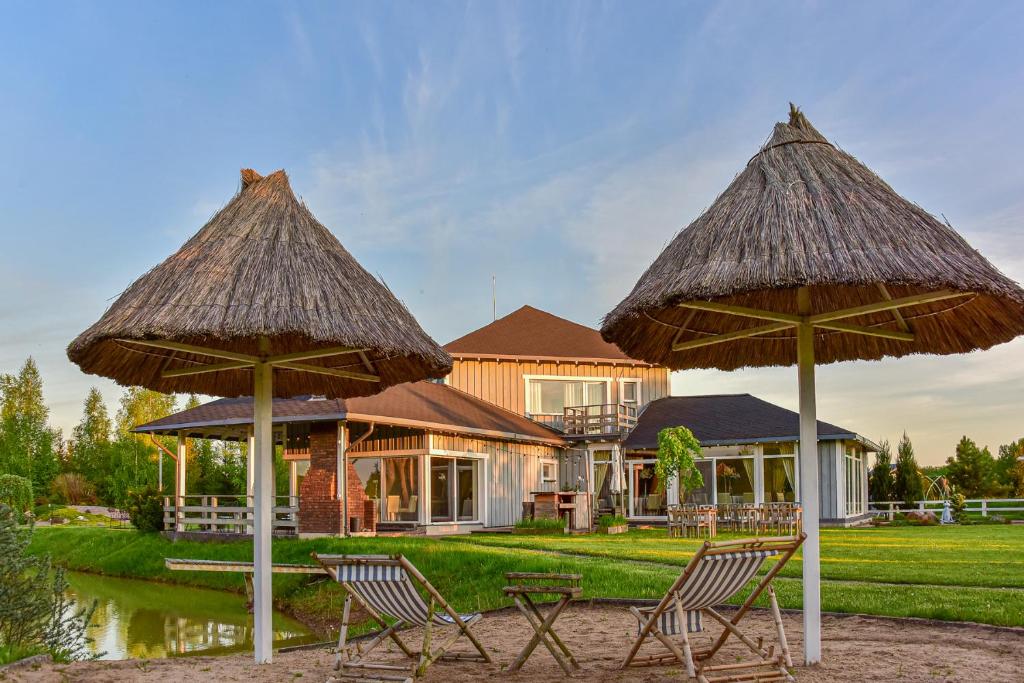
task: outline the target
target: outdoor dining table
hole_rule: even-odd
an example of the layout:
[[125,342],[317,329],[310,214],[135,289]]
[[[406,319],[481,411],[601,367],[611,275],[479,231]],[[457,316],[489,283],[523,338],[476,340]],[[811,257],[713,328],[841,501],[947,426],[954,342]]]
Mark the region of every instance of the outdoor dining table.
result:
[[[567,675],[572,674],[580,666],[568,648],[553,629],[554,622],[571,599],[579,596],[582,591],[581,584],[582,576],[578,574],[564,574],[509,572],[504,575],[510,584],[503,589],[504,593],[512,598],[533,629],[534,635],[507,671],[518,671],[528,659],[538,644],[543,642],[552,655]],[[549,596],[556,595],[561,596],[545,617],[530,596]]]

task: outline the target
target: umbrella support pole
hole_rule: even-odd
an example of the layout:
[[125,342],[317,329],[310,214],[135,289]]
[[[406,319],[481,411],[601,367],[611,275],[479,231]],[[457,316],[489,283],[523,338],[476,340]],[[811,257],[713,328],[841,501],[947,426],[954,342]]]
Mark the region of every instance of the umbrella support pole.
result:
[[271,628],[272,606],[271,579],[272,574],[271,547],[272,510],[274,505],[273,488],[272,383],[272,366],[267,363],[257,363],[254,367],[254,452],[254,476],[253,595],[254,641],[255,660],[258,664],[269,663],[272,658],[272,632]]
[[[801,502],[803,510],[803,529],[807,536],[802,548],[803,558],[803,601],[804,655],[805,663],[809,665],[821,662],[820,567],[819,521],[820,517],[819,489],[818,443],[816,412],[814,351],[814,329],[811,324],[801,323],[798,327],[798,357],[800,436],[800,470]],[[806,288],[802,288],[799,293],[801,313],[809,308],[809,296]]]

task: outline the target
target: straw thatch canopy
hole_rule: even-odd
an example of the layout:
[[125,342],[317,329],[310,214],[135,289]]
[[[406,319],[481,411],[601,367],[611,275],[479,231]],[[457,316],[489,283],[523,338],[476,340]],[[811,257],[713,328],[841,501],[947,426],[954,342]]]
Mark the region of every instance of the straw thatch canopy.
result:
[[676,369],[789,365],[797,362],[793,328],[711,345],[672,350],[689,342],[763,325],[764,320],[680,305],[689,302],[707,302],[798,315],[798,288],[809,293],[811,316],[939,290],[968,294],[902,308],[843,318],[842,323],[885,333],[903,333],[907,340],[854,334],[835,329],[816,329],[814,351],[818,363],[923,353],[950,354],[991,347],[1024,333],[1024,291],[967,244],[951,227],[905,199],[853,157],[834,146],[794,107],[788,123],[777,123],[772,136],[710,208],[676,236],[644,274],[627,297],[605,319],[601,334],[630,356]]
[[[262,358],[304,353],[302,363],[352,373],[353,377],[305,372],[280,365],[274,377],[274,395],[284,397],[308,393],[342,397],[372,394],[397,383],[444,376],[451,368],[451,359],[421,328],[401,302],[382,283],[370,275],[294,195],[284,170],[265,176],[243,169],[241,191],[178,251],[133,283],[98,321],[70,344],[67,356],[86,372],[110,377],[125,385],[139,385],[163,392],[193,392],[221,396],[252,395],[254,378],[250,367],[230,368],[233,354]],[[225,351],[219,357],[144,344],[146,339]],[[218,372],[172,375],[219,362],[227,368]],[[346,353],[310,358],[310,352],[328,348]],[[355,373],[377,376],[379,381],[360,380]]]

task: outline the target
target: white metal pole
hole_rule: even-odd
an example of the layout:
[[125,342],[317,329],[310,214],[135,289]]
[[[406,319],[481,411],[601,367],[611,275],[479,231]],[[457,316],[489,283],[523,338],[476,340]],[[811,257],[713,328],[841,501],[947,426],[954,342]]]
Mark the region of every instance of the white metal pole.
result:
[[800,432],[800,466],[801,500],[803,512],[803,529],[806,535],[802,550],[803,556],[803,607],[805,664],[814,664],[821,661],[820,605],[819,484],[818,447],[816,419],[814,347],[814,327],[803,322],[798,327],[798,357]]
[[271,590],[272,566],[271,561],[273,486],[272,387],[272,365],[258,362],[254,367],[254,484],[254,565],[253,588],[254,641],[255,659],[256,663],[269,663],[272,658],[272,640],[271,619],[272,597]]

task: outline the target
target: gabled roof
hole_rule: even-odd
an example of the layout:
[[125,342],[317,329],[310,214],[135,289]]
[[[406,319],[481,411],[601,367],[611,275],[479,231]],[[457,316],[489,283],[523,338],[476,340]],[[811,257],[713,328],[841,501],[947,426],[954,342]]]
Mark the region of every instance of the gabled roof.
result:
[[[625,450],[657,449],[657,435],[663,428],[681,426],[689,428],[704,446],[799,440],[799,414],[748,394],[669,397],[653,401],[642,412],[635,427],[623,444]],[[874,443],[851,430],[818,420],[818,440],[857,440],[871,450],[878,449]]]
[[616,346],[603,340],[598,331],[533,307],[526,305],[513,312],[445,345],[444,349],[455,357],[493,358],[566,359],[637,364],[642,363],[627,356]]
[[[561,445],[566,444],[559,432],[449,386],[430,382],[400,384],[373,396],[345,399],[322,399],[307,397],[273,400],[273,423],[339,420],[343,419],[458,433],[486,437]],[[211,427],[236,427],[251,424],[253,419],[252,399],[248,397],[217,400],[137,427],[132,431],[144,433],[170,433],[193,430],[209,433]]]

